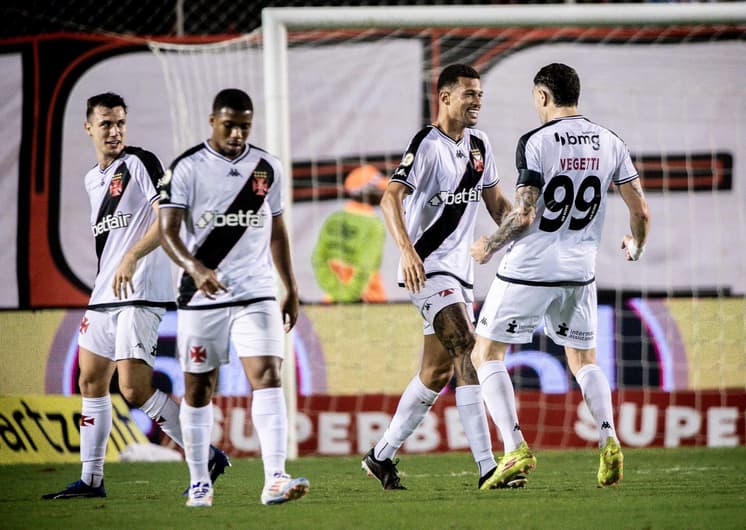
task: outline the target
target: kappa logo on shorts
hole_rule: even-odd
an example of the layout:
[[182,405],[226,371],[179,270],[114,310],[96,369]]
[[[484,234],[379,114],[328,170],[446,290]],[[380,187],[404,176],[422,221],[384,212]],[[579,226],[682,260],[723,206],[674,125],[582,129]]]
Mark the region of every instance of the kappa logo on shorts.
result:
[[488,321],[487,321],[486,317],[482,317],[479,322],[481,323],[479,324],[486,326],[488,325]]
[[89,426],[94,426],[95,424],[95,418],[90,416],[81,415],[80,420],[80,427]]
[[85,334],[87,331],[90,324],[88,319],[86,318],[88,317],[83,317],[82,321],[81,321],[79,330],[80,334]]
[[190,353],[191,360],[196,363],[200,363],[206,361],[207,353],[203,346],[196,345],[191,348]]

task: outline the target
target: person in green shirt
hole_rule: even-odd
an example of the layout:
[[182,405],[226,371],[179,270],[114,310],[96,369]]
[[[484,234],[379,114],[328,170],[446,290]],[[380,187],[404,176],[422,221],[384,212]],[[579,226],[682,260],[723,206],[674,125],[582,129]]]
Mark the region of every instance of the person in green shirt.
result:
[[324,302],[382,302],[387,301],[379,270],[382,259],[386,232],[384,223],[375,213],[388,180],[374,165],[366,164],[351,171],[345,179],[344,189],[351,198],[342,210],[332,213],[324,222],[320,230],[319,237],[311,258],[313,268],[318,284],[325,293]]

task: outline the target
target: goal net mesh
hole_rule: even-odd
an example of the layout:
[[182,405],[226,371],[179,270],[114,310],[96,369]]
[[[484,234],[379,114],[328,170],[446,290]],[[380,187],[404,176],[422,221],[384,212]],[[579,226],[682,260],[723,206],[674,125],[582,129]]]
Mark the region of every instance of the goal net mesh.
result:
[[[623,445],[734,445],[744,438],[743,414],[746,383],[746,177],[742,160],[746,160],[746,92],[742,78],[746,68],[746,25],[660,25],[656,26],[512,27],[400,29],[366,28],[288,31],[288,87],[292,192],[285,205],[291,225],[293,259],[303,306],[293,338],[300,414],[313,424],[316,453],[365,452],[382,432],[401,392],[418,369],[422,338],[422,320],[396,283],[398,250],[384,229],[378,208],[360,204],[359,188],[376,184],[395,169],[413,133],[436,117],[435,82],[442,66],[461,61],[480,71],[484,96],[478,125],[491,139],[503,191],[512,198],[516,175],[514,159],[517,138],[539,125],[531,97],[532,77],[540,66],[560,61],[576,67],[582,82],[580,112],[614,131],[629,145],[650,205],[652,227],[646,254],[639,263],[625,262],[618,244],[629,228],[628,214],[620,195],[610,192],[596,275],[599,294],[598,362],[610,380]],[[266,113],[261,35],[254,33],[228,42],[196,45],[150,44],[161,61],[172,105],[176,153],[208,137],[207,118],[215,92],[229,86],[246,89],[255,103],[252,143],[265,147]],[[530,442],[545,447],[594,445],[597,435],[561,350],[538,328],[532,343],[514,347],[506,358],[518,396],[522,426]],[[437,413],[405,447],[404,451],[464,448],[463,441],[449,439],[448,387]],[[327,440],[326,451],[319,448],[324,410],[351,412],[344,424],[354,440],[346,445]],[[499,264],[499,255],[486,265],[477,265],[475,289],[477,311]],[[484,210],[478,220],[477,235],[495,231]]]

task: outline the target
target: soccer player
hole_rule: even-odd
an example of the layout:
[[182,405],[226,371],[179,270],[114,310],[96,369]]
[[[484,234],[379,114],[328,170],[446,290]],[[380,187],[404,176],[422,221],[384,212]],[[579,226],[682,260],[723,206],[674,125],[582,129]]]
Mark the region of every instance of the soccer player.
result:
[[553,63],[541,68],[534,77],[533,98],[542,126],[523,135],[518,142],[516,158],[518,172],[515,207],[493,235],[479,238],[472,246],[471,254],[478,263],[485,263],[500,249],[510,244],[501,262],[480,314],[472,360],[477,370],[485,402],[505,444],[505,455],[490,482],[501,484],[535,468],[536,460],[523,438],[518,424],[513,387],[503,361],[509,344],[530,342],[535,328],[542,323],[548,336],[565,349],[568,365],[599,428],[600,465],[597,477],[600,487],[619,483],[623,474],[623,456],[615,430],[610,387],[604,374],[596,363],[597,298],[595,280],[595,261],[601,235],[609,185],[614,182],[629,211],[631,234],[623,237],[621,247],[626,260],[636,261],[643,255],[649,227],[648,207],[638,175],[625,144],[614,133],[578,114],[580,83],[576,70],[564,64]]
[[[277,504],[303,497],[310,486],[307,478],[290,478],[285,469],[288,424],[286,406],[281,384],[281,367],[284,351],[283,325],[287,333],[297,320],[299,302],[283,215],[282,184],[283,172],[278,160],[263,150],[247,143],[253,119],[253,104],[247,93],[237,89],[224,89],[215,96],[209,120],[213,132],[208,140],[186,151],[174,161],[160,183],[161,208],[159,213],[163,248],[182,270],[178,292],[177,348],[185,379],[185,396],[181,403],[180,416],[190,477],[187,507],[212,506],[213,487],[208,470],[208,447],[213,424],[212,396],[215,388],[219,366],[229,362],[229,340],[233,342],[252,388],[252,421],[260,442],[265,477],[261,500],[262,504]],[[286,292],[281,307],[276,300],[273,261]]]
[[[479,473],[478,488],[490,488],[488,481],[496,468],[485,411],[475,370],[470,361],[470,354],[474,343],[473,284],[473,261],[469,255],[479,204],[483,200],[491,216],[498,225],[512,206],[500,191],[495,163],[487,136],[474,127],[478,120],[483,93],[479,73],[468,65],[454,64],[443,69],[437,82],[438,100],[437,121],[425,127],[414,135],[382,198],[381,206],[387,226],[400,251],[399,285],[407,288],[411,300],[424,319],[424,345],[420,368],[403,393],[394,416],[380,440],[365,456],[362,462],[363,469],[380,481],[384,489],[403,489],[393,459],[396,452],[421,422],[455,371],[457,409]],[[523,482],[515,476],[512,486],[522,486]]]
[[343,210],[332,213],[325,221],[320,231],[318,240],[312,255],[312,266],[319,285],[325,293],[325,301],[334,302],[386,302],[386,295],[379,270],[383,255],[386,228],[374,210],[379,203],[389,180],[374,166],[366,164],[353,169],[345,179],[344,188],[350,198]]
[[[125,146],[127,107],[122,97],[113,93],[102,93],[87,100],[85,129],[93,142],[98,163],[85,175],[85,186],[91,204],[91,224],[98,261],[98,270],[88,307],[79,328],[79,383],[82,399],[80,438],[81,478],[61,491],[45,495],[43,499],[66,499],[78,497],[106,497],[104,482],[104,461],[108,439],[112,428],[112,408],[109,390],[113,372],[117,369],[120,390],[125,400],[145,411],[179,446],[183,445],[178,415],[179,405],[151,384],[157,345],[158,327],[166,307],[173,299],[168,258],[159,247],[157,180],[164,174],[161,163],[153,153],[140,148]],[[219,475],[230,463],[224,453],[214,450],[212,467]]]

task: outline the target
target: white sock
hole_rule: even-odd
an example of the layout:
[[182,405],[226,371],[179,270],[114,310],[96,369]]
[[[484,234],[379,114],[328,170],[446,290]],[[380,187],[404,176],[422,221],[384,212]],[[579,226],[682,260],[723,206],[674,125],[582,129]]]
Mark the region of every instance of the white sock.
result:
[[438,393],[426,387],[421,381],[418,373],[410,382],[400,398],[395,414],[386,430],[374,449],[374,458],[378,460],[392,459],[396,452],[422,421],[438,397]]
[[112,427],[112,405],[110,395],[96,398],[82,398],[82,406],[80,424],[80,457],[82,464],[81,480],[93,487],[99,487],[103,481],[104,471],[104,462],[108,440]]
[[183,448],[184,447],[179,416],[180,412],[179,405],[165,393],[160,390],[156,389],[153,395],[139,408],[160,426],[161,430],[165,433],[178,445]]
[[183,436],[185,458],[190,472],[190,485],[199,482],[210,482],[208,466],[210,439],[213,425],[213,415],[212,402],[203,407],[192,407],[182,398],[179,417]]
[[252,421],[259,440],[265,475],[265,485],[270,485],[273,475],[285,473],[285,464],[287,453],[287,441],[288,423],[286,405],[282,388],[264,388],[266,389],[255,390],[252,395]]
[[471,449],[473,457],[478,467],[480,477],[497,465],[492,450],[488,423],[486,417],[484,404],[481,395],[481,390],[479,385],[456,386],[455,393],[456,405],[463,428]]
[[618,444],[619,442],[615,430],[610,386],[605,375],[598,365],[592,364],[583,366],[576,374],[575,377],[581,389],[585,402],[589,409],[599,428],[599,444],[602,448],[605,443],[608,436],[612,436]]
[[499,429],[504,445],[504,450],[506,454],[515,449],[523,442],[523,438],[518,421],[516,409],[514,390],[510,377],[503,361],[487,361],[477,371],[483,398],[493,420]]

